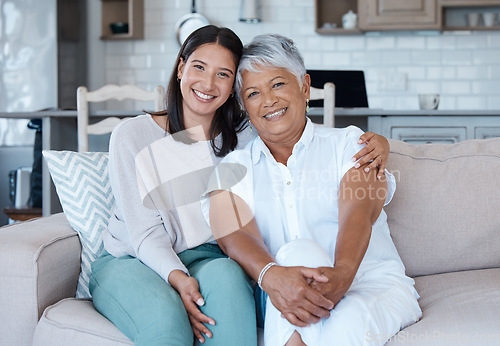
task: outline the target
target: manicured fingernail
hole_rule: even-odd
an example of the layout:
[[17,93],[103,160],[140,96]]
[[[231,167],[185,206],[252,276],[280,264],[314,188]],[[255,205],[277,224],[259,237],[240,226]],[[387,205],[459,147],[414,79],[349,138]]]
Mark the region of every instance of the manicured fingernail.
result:
[[360,167],[360,163],[359,162],[354,165],[355,168],[359,168]]
[[209,321],[209,324],[213,326],[215,325],[215,322],[213,321]]
[[364,169],[365,172],[369,172],[370,170],[368,167]]
[[360,138],[357,143],[359,144],[363,143],[363,142]]
[[204,342],[204,340],[200,339],[199,338],[199,342],[203,344]]
[[377,179],[380,180],[381,178],[380,174],[379,176],[378,174]]
[[352,157],[352,161],[355,162],[356,161],[356,157]]
[[205,303],[203,299],[204,298],[200,298],[196,301],[197,305],[202,306],[205,304]]

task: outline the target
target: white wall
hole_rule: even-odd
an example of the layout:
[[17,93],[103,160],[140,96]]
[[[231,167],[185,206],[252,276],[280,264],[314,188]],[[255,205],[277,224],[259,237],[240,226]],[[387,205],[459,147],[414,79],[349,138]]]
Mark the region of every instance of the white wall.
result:
[[[390,109],[418,109],[417,93],[436,92],[442,94],[439,109],[500,109],[500,31],[482,32],[402,32],[374,33],[352,36],[321,36],[314,32],[314,0],[262,0],[262,22],[258,24],[239,23],[240,0],[197,0],[197,11],[205,16],[215,25],[228,26],[238,34],[244,43],[248,43],[254,35],[273,32],[282,34],[294,39],[304,56],[307,69],[357,69],[365,71],[370,108]],[[89,71],[104,71],[104,79],[101,73],[91,75],[89,83],[97,86],[102,83],[135,83],[151,90],[157,84],[166,85],[179,47],[176,40],[175,24],[178,19],[189,12],[191,1],[181,0],[145,0],[145,39],[134,41],[107,41],[93,45],[102,49],[98,55],[92,55]],[[393,78],[407,80],[405,89],[388,90],[383,88],[384,81]],[[101,18],[91,18],[97,14],[91,11],[90,20],[97,24]],[[90,40],[98,40],[98,33],[94,30],[94,35]],[[98,4],[100,0],[91,0]]]

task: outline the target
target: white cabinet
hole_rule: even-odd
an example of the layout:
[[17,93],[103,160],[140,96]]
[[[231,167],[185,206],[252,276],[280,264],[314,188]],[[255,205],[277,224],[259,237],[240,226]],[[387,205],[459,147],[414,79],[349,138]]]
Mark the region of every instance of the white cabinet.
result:
[[435,30],[439,29],[441,24],[440,19],[441,18],[437,9],[437,0],[358,0],[359,20],[359,25],[362,31],[379,30]]
[[452,144],[466,139],[467,137],[466,133],[467,131],[466,127],[446,127],[442,126],[430,127],[413,126],[401,127],[395,126],[391,128],[391,134],[390,138],[400,140],[408,143],[417,145],[422,144],[433,143]]
[[500,126],[496,126],[488,127],[479,126],[475,128],[475,138],[484,139],[486,139],[500,137]]

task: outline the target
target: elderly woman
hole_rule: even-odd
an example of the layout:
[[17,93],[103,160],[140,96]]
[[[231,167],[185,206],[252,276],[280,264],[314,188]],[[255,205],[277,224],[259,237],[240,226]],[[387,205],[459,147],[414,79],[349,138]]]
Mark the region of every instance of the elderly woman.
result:
[[265,341],[267,345],[348,345],[383,344],[402,328],[418,320],[422,316],[413,280],[405,275],[405,269],[390,236],[386,215],[381,208],[390,201],[395,190],[395,178],[387,171],[384,178],[378,180],[376,171],[356,169],[351,157],[363,147],[356,141],[363,131],[352,126],[340,130],[316,126],[305,116],[310,92],[310,77],[306,73],[302,57],[290,39],[277,35],[260,35],[246,47],[237,72],[236,88],[237,94],[259,136],[242,150],[232,152],[222,160],[209,186],[210,198],[203,201],[204,212],[221,247],[230,257],[238,262],[268,296],[265,311]]

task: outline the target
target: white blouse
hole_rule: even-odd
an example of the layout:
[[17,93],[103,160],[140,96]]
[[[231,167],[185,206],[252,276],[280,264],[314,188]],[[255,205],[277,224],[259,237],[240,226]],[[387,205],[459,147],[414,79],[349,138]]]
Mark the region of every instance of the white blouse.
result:
[[[300,139],[295,145],[286,166],[276,161],[262,140],[258,137],[252,141],[242,150],[235,151],[226,156],[216,170],[219,179],[212,179],[205,196],[211,191],[220,190],[228,190],[242,198],[252,210],[265,243],[273,257],[281,247],[292,239],[305,238],[315,240],[334,258],[338,227],[338,195],[340,183],[346,172],[354,166],[352,158],[363,146],[356,143],[363,132],[359,128],[352,126],[341,129],[316,126],[308,118],[306,126]],[[404,268],[390,235],[385,212],[383,210],[373,226],[371,239],[360,270],[366,261],[394,260]],[[240,164],[247,170],[237,178],[238,182],[233,181],[229,183],[220,180],[221,176],[227,176],[227,172],[222,172],[223,167],[232,166],[223,164]],[[386,171],[388,186],[388,192],[385,205],[391,200],[396,188],[394,176]],[[376,197],[377,191],[347,191],[360,198]],[[202,208],[208,222],[209,198],[202,198]]]

